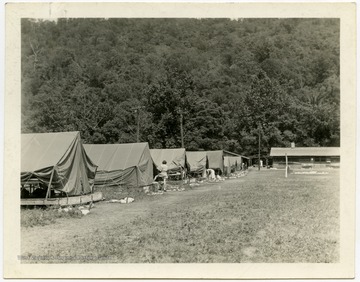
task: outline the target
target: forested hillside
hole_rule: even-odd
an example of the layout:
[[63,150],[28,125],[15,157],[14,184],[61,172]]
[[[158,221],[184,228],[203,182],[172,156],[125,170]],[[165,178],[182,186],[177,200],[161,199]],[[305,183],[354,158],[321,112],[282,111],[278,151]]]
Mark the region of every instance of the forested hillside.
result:
[[292,141],[298,146],[340,146],[339,19],[244,19],[240,20],[220,19],[60,19],[56,21],[39,21],[24,19],[22,23],[22,132],[80,131],[84,140],[89,143],[114,143],[137,142],[137,115],[140,119],[140,141],[149,142],[151,148],[181,147],[180,122],[182,117],[184,136],[184,144],[187,150],[208,149],[224,149],[252,156],[257,152],[258,135],[261,131],[262,154],[267,154],[272,146],[289,146]]

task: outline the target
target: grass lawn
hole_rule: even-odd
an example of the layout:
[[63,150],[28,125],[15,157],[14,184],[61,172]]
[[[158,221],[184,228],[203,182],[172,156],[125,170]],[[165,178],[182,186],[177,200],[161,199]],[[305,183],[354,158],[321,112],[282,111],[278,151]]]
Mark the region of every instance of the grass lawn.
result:
[[98,203],[91,213],[81,218],[60,218],[54,223],[46,226],[22,227],[22,255],[35,259],[22,262],[73,263],[77,262],[146,263],[195,263],[288,262],[326,263],[339,262],[339,170],[329,170],[329,174],[317,175],[291,175],[285,180],[284,171],[266,170],[261,171],[251,170],[246,177],[202,186],[182,192],[170,192],[160,195],[146,197],[127,205]]

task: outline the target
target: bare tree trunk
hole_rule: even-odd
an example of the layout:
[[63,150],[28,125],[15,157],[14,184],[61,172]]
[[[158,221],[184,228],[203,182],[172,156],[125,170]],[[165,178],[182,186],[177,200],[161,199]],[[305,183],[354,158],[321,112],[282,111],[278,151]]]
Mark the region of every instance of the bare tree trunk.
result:
[[183,115],[181,111],[180,114],[180,126],[181,142],[181,147],[184,148],[184,144],[183,129]]
[[139,137],[140,131],[140,109],[137,109],[137,143],[141,142],[140,141],[140,135]]

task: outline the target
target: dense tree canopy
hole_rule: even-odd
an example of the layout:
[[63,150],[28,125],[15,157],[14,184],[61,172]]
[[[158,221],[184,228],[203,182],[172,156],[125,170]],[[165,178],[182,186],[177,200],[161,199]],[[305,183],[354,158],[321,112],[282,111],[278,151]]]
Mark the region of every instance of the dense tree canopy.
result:
[[293,141],[299,146],[340,146],[339,20],[335,19],[81,19],[59,19],[55,21],[46,21],[22,19],[22,132],[40,132],[80,130],[85,142],[102,143],[136,142],[137,118],[140,119],[140,141],[148,141],[151,147],[181,147],[180,127],[183,126],[185,148],[190,150],[207,149],[225,149],[252,156],[257,151],[258,133],[262,136],[262,154],[268,154],[271,146],[288,146]]

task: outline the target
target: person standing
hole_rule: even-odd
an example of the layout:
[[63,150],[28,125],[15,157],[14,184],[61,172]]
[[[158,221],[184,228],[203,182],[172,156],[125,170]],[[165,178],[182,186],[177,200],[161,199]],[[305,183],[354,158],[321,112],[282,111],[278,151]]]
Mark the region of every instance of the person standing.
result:
[[163,160],[163,161],[160,167],[160,173],[157,175],[163,179],[163,190],[166,191],[166,180],[168,177],[168,173],[167,175],[168,168],[166,160]]
[[206,171],[208,175],[209,180],[214,181],[216,179],[215,172],[213,169],[206,169]]

